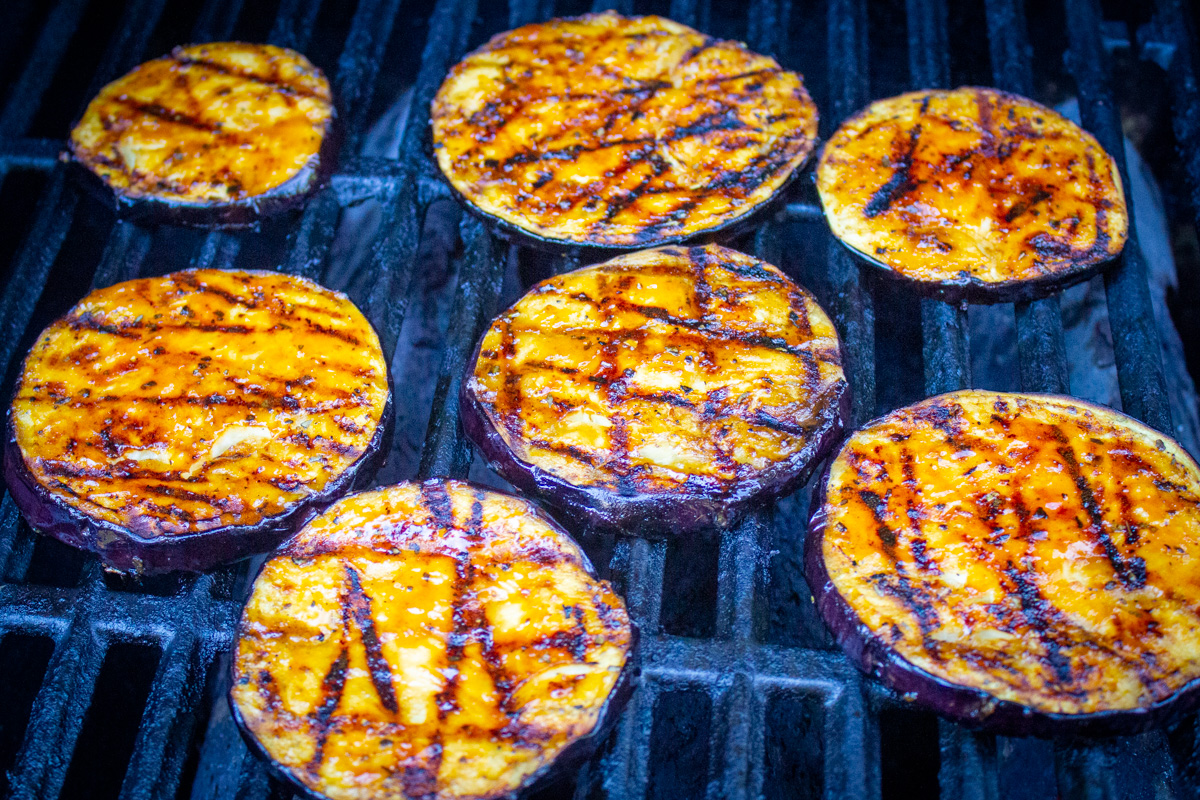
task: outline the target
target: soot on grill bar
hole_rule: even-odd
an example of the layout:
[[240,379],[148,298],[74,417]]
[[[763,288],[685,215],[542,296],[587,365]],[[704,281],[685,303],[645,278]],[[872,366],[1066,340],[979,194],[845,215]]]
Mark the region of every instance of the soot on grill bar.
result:
[[1200,375],[1200,93],[1196,9],[1182,0],[904,0],[507,0],[181,0],[10,2],[0,9],[0,388],[6,413],[0,563],[0,795],[18,798],[624,798],[1193,797],[1200,791],[1194,610],[1200,606],[1200,430],[1194,376]]

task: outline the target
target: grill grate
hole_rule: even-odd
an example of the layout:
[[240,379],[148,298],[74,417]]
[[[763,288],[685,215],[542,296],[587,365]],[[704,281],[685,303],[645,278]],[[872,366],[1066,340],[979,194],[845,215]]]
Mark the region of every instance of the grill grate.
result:
[[[784,575],[779,556],[796,561],[807,503],[795,497],[753,515],[715,543],[715,602],[708,636],[681,636],[664,610],[664,584],[690,556],[665,543],[628,536],[614,541],[575,531],[618,583],[643,631],[642,681],[609,742],[571,784],[556,785],[546,796],[603,797],[887,797],[934,781],[946,798],[1141,797],[1195,796],[1200,790],[1197,726],[1190,720],[1175,730],[1093,742],[1014,739],[978,734],[907,708],[848,664],[816,620],[805,586],[796,587],[803,630],[782,636],[771,618]],[[120,789],[121,798],[286,798],[242,744],[225,705],[227,653],[251,570],[245,563],[204,575],[135,581],[105,577],[97,562],[31,534],[6,492],[0,505],[0,647],[36,636],[54,647],[22,733],[5,730],[0,741],[24,741],[14,753],[0,752],[0,786],[18,798],[56,798],[63,789],[104,665],[116,646],[149,645],[160,654]],[[405,36],[421,10],[396,0],[359,0],[340,43],[328,43],[342,5],[318,0],[279,0],[267,41],[304,51],[317,45],[337,52],[326,64],[347,130],[341,169],[290,225],[276,261],[262,265],[321,279],[343,209],[366,198],[380,203],[381,215],[364,306],[389,353],[397,346],[413,286],[422,217],[431,202],[449,195],[437,178],[425,141],[429,104],[448,67],[475,41],[498,31],[471,29],[484,4],[471,0],[438,0],[430,14],[398,160],[357,157],[389,42]],[[83,293],[60,279],[83,271],[95,286],[186,266],[243,267],[264,257],[252,233],[165,234],[101,216],[108,235],[93,261],[64,272],[73,230],[101,214],[66,181],[57,157],[62,142],[30,138],[39,109],[87,19],[89,0],[62,0],[48,12],[0,114],[0,181],[27,170],[48,176],[24,245],[13,262],[0,304],[0,372],[9,388],[41,317]],[[738,33],[754,48],[806,66],[814,90],[824,75],[823,135],[872,97],[867,0],[750,0]],[[802,277],[832,312],[843,341],[856,425],[876,415],[885,380],[877,383],[876,282],[827,234],[818,205],[796,200],[739,245],[781,265],[788,241],[804,240]],[[461,225],[463,253],[418,476],[466,476],[473,456],[459,429],[455,399],[465,359],[500,301],[505,272],[527,256],[467,215]],[[1122,401],[1125,411],[1165,431],[1172,426],[1143,258],[1132,233],[1125,256],[1105,277]],[[1139,31],[1143,54],[1169,60],[1175,126],[1196,221],[1200,223],[1200,99],[1185,2],[1160,0],[1154,20]],[[1069,68],[1077,84],[1083,121],[1125,170],[1120,124],[1109,79],[1099,0],[1065,0]],[[933,300],[919,301],[923,377],[914,391],[929,395],[971,385],[967,310]],[[1066,392],[1069,383],[1058,297],[1015,306],[1021,386],[1026,390]],[[905,0],[909,86],[953,86],[946,0]],[[995,86],[1028,95],[1034,87],[1023,0],[985,0],[983,11]],[[143,59],[167,9],[166,0],[136,0],[123,9],[83,98]],[[194,41],[229,38],[263,15],[240,0],[205,0],[187,36]],[[703,29],[730,15],[705,0],[648,3],[596,2],[626,13],[655,11]],[[551,0],[509,0],[507,26],[587,9]],[[585,259],[577,252],[556,257],[553,270],[573,269]],[[0,654],[0,667],[37,662]],[[807,35],[802,42],[789,38],[801,19]],[[4,674],[1,685],[29,684]],[[37,565],[58,562],[45,578]]]

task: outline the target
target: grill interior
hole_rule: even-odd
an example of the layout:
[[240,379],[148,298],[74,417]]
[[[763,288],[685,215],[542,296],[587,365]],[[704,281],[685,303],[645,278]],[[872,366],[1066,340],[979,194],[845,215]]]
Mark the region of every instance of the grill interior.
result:
[[[585,262],[580,253],[549,256],[512,246],[447,201],[427,144],[428,105],[449,65],[496,32],[527,22],[590,10],[587,0],[358,0],[218,0],[169,4],[164,0],[62,0],[56,4],[7,4],[0,25],[0,368],[7,398],[22,356],[40,329],[94,286],[191,267],[279,269],[347,288],[396,359],[397,436],[379,482],[442,475],[501,483],[474,459],[458,427],[456,398],[461,367],[488,319],[532,282]],[[859,674],[833,646],[800,575],[808,491],[803,489],[709,542],[666,543],[573,530],[608,576],[617,582],[642,630],[642,681],[611,738],[588,766],[542,793],[543,797],[903,798],[1157,798],[1200,795],[1200,740],[1192,718],[1168,730],[1102,740],[1036,740],[976,734],[910,706]],[[290,797],[248,752],[234,729],[225,698],[232,631],[257,560],[199,575],[131,579],[104,575],[96,560],[28,530],[6,492],[0,512],[0,792],[16,797],[243,798]],[[1182,277],[1172,303],[1187,342],[1196,332],[1200,295],[1191,228],[1200,213],[1200,92],[1185,0],[1128,9],[1093,0],[1023,6],[1022,0],[990,0],[948,8],[945,0],[599,1],[595,9],[664,14],[718,36],[741,39],[802,73],[822,113],[822,137],[869,99],[920,87],[989,84],[1051,103],[1076,95],[1083,122],[1125,169],[1118,101],[1139,93],[1163,98],[1156,151],[1145,154],[1162,178]],[[273,43],[301,50],[330,76],[347,132],[341,169],[303,212],[239,234],[141,227],[117,220],[67,180],[57,159],[70,123],[102,84],[178,43],[232,38]],[[879,283],[830,237],[806,175],[776,215],[732,245],[777,264],[816,294],[838,323],[854,395],[854,424],[927,395],[972,385],[968,311]],[[1156,428],[1173,429],[1143,256],[1132,234],[1124,256],[1104,277],[1122,408]],[[1012,306],[1019,358],[1003,389],[1070,391],[1059,298]],[[347,277],[333,253],[340,222],[348,224],[365,207],[378,219],[363,270]],[[368,126],[402,98],[409,106],[397,158],[377,157]]]

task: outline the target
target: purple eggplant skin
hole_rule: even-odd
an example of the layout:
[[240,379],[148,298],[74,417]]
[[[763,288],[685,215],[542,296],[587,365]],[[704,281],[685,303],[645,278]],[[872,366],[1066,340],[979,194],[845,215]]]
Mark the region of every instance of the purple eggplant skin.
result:
[[145,225],[170,225],[217,230],[258,229],[262,221],[302,208],[310,197],[328,184],[336,168],[344,136],[344,128],[335,107],[325,130],[320,149],[297,174],[278,186],[261,194],[226,203],[184,203],[152,196],[134,197],[115,190],[92,171],[69,150],[59,157],[67,164],[67,170],[84,190],[119,218]]
[[178,571],[198,572],[272,549],[345,494],[368,487],[390,447],[394,423],[392,383],[389,370],[388,395],[380,422],[362,455],[319,492],[295,504],[285,513],[267,518],[254,525],[230,525],[186,535],[147,539],[124,527],[90,517],[67,504],[37,481],[27,467],[17,444],[11,404],[7,416],[4,456],[4,477],[17,507],[33,529],[78,549],[97,554],[108,570],[139,575],[147,575]]
[[483,341],[482,337],[467,362],[459,393],[460,418],[465,434],[473,442],[493,470],[523,493],[540,499],[565,519],[584,522],[600,530],[614,533],[635,530],[642,536],[660,539],[682,534],[712,534],[736,525],[755,504],[789,494],[808,481],[823,455],[840,439],[850,415],[851,399],[848,382],[838,383],[838,397],[823,407],[821,428],[804,449],[755,478],[740,484],[734,495],[715,496],[690,492],[621,494],[606,488],[577,486],[515,456],[487,414],[479,398],[470,390],[470,383]]
[[[592,757],[612,732],[640,680],[641,672],[640,627],[630,618],[630,649],[624,666],[600,711],[596,725],[591,732],[579,738],[562,750],[552,763],[532,775],[516,792],[496,797],[512,800],[533,795],[551,784],[561,777],[575,772]],[[264,762],[272,775],[288,785],[298,797],[308,800],[330,800],[327,796],[314,791],[295,778],[291,771],[274,761],[250,731],[230,691],[225,693],[232,717],[238,731],[252,753]],[[580,548],[584,568],[591,577],[597,577],[597,573],[586,553]],[[228,685],[232,687],[236,678],[236,660],[231,656],[228,668]],[[251,584],[255,583],[265,564],[264,560]],[[235,641],[232,652],[238,649]]]
[[837,591],[828,573],[822,553],[827,516],[824,505],[832,459],[814,489],[810,507],[812,511],[805,543],[804,573],[820,614],[841,648],[859,669],[882,682],[902,698],[971,728],[1009,736],[1032,736],[1044,738],[1066,735],[1095,736],[1128,735],[1163,725],[1200,707],[1200,679],[1189,682],[1168,698],[1150,705],[1134,709],[1078,714],[1064,714],[1039,712],[1014,702],[1001,700],[979,689],[948,682],[921,669],[899,655],[863,623]]

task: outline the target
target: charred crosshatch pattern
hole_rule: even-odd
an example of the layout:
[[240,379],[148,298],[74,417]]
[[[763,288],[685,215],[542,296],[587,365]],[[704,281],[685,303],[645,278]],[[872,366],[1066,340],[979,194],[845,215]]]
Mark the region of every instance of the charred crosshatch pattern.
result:
[[492,797],[519,788],[598,725],[623,670],[633,641],[623,602],[607,583],[593,578],[579,548],[528,502],[461,483],[436,479],[353,496],[334,505],[270,560],[257,579],[239,629],[233,691],[235,708],[260,746],[302,784],[333,799],[378,797],[380,792],[402,792],[403,796]]
[[785,464],[824,432],[846,391],[835,329],[813,297],[772,266],[736,252],[711,246],[645,251],[541,282],[493,323],[484,336],[468,387],[480,400],[493,426],[518,458],[578,485],[647,493],[697,489],[718,495],[737,494],[740,483]]
[[832,230],[845,243],[895,274],[951,299],[994,300],[1032,297],[1033,286],[1045,293],[1088,276],[1095,267],[1120,253],[1128,233],[1125,199],[1117,166],[1091,135],[1052,110],[1024,98],[985,87],[915,92],[876,102],[844,123],[825,146],[818,168],[818,188]]
[[549,241],[607,246],[648,246],[715,229],[746,215],[771,198],[813,151],[818,114],[798,75],[783,70],[775,60],[750,52],[741,43],[717,40],[661,17],[626,18],[607,13],[526,26],[497,37],[454,67],[439,91],[433,110],[434,147],[442,171],[465,200],[493,218]]
[[1200,587],[1193,564],[1200,555],[1200,469],[1182,448],[1152,430],[1114,412],[1058,397],[966,391],[942,396],[896,411],[852,435],[833,463],[823,497],[817,540],[832,587],[875,638],[930,675],[1048,714],[1080,714],[1144,709],[1167,700],[1200,676],[1197,665]]
[[298,278],[269,273],[194,271],[132,281],[93,292],[44,332],[27,359],[14,399],[11,422],[21,457],[35,480],[66,504],[95,519],[127,528],[146,540],[200,532],[225,525],[253,525],[316,493],[364,454],[382,422],[389,392],[387,367],[376,336],[366,319],[345,297]]
[[188,203],[230,202],[263,194],[290,180],[316,159],[334,113],[329,85],[324,75],[300,54],[278,47],[227,42],[177,47],[167,56],[152,60],[105,87],[91,103],[71,135],[70,146],[74,156],[116,190],[132,197],[150,196]]

